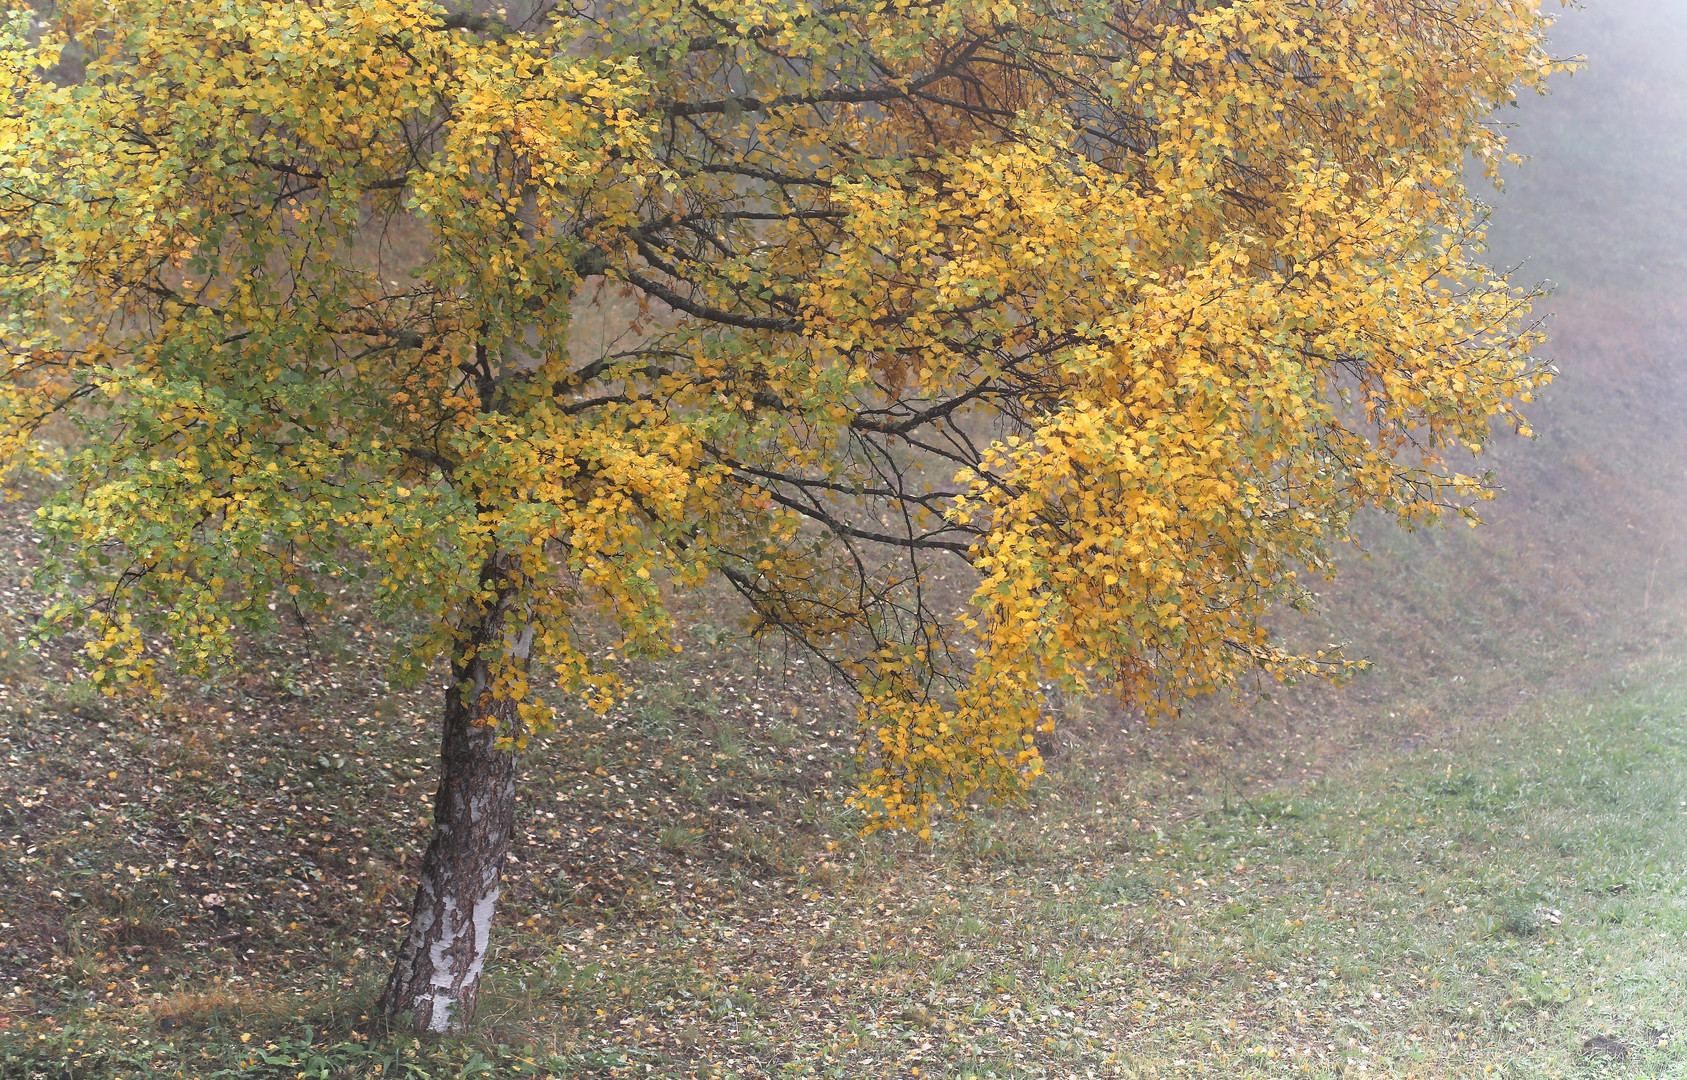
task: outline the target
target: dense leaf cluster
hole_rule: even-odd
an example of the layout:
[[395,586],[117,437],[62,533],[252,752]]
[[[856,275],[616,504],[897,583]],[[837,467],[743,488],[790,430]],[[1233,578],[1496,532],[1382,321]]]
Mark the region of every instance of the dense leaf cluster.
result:
[[[528,679],[537,670],[602,703],[616,693],[615,658],[589,658],[571,628],[586,605],[609,612],[633,653],[669,647],[664,588],[721,574],[748,600],[760,628],[784,630],[860,685],[872,773],[862,797],[883,822],[916,825],[940,799],[1010,793],[1034,771],[1046,687],[1111,691],[1156,708],[1259,669],[1281,678],[1345,672],[1346,659],[1285,651],[1261,627],[1273,605],[1300,602],[1363,506],[1418,523],[1487,495],[1488,481],[1450,466],[1545,380],[1524,295],[1479,265],[1480,213],[1461,176],[1468,156],[1494,167],[1505,145],[1489,114],[1551,71],[1535,0],[840,1],[662,0],[465,15],[423,0],[69,0],[42,30],[20,11],[5,31],[0,155],[0,309],[4,309],[3,453],[24,464],[44,420],[66,412],[84,425],[70,492],[44,513],[66,589],[51,618],[87,628],[89,656],[115,685],[151,677],[162,640],[177,663],[214,664],[240,631],[315,605],[335,578],[367,573],[419,629],[396,659],[418,674],[444,655],[486,662],[516,740],[549,717]],[[599,280],[636,297],[642,314],[614,346],[587,355],[568,330]],[[969,612],[956,616],[930,599],[932,568],[957,559],[978,574]],[[75,41],[80,77],[43,79]]]

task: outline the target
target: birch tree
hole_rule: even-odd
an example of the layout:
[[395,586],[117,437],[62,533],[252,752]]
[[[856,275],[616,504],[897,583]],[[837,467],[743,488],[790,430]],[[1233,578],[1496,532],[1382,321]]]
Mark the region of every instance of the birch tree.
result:
[[[1335,651],[1298,653],[1266,632],[1269,612],[1305,603],[1365,507],[1412,525],[1474,510],[1493,483],[1468,463],[1546,379],[1527,294],[1481,264],[1482,211],[1465,178],[1507,156],[1493,112],[1552,71],[1535,0],[629,0],[498,12],[413,0],[65,0],[6,20],[0,129],[0,452],[8,469],[59,469],[65,486],[39,513],[51,560],[49,627],[77,633],[94,678],[116,693],[152,685],[165,667],[214,668],[284,611],[318,612],[345,580],[360,577],[411,633],[390,657],[396,675],[442,684],[441,778],[416,903],[382,1006],[426,1030],[454,1030],[472,1018],[514,814],[518,757],[563,694],[602,709],[620,693],[619,663],[674,647],[670,597],[717,577],[738,592],[754,632],[787,634],[859,687],[864,782],[856,798],[875,826],[920,829],[946,804],[1011,797],[1036,774],[1047,692],[1109,693],[1153,711],[1249,677],[1340,677],[1355,661]],[[600,288],[633,295],[642,323],[622,347],[590,353],[570,338],[571,319]],[[976,578],[965,610],[933,601],[931,574],[955,568]],[[578,630],[587,615],[619,628],[614,656],[591,655]],[[81,426],[68,454],[56,459],[40,435],[55,416]],[[397,234],[420,254],[395,263],[383,241]]]

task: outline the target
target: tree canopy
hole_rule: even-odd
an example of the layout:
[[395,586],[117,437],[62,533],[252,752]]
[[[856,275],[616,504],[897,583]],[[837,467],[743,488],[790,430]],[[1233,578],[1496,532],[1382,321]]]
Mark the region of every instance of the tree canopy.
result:
[[[507,741],[549,723],[544,681],[603,704],[617,694],[620,659],[671,647],[673,594],[718,574],[743,596],[757,630],[783,632],[826,658],[861,687],[868,776],[860,798],[881,823],[917,827],[942,800],[1010,793],[1039,767],[1033,739],[1050,688],[1113,693],[1155,709],[1259,671],[1281,678],[1342,673],[1350,658],[1287,650],[1264,629],[1272,609],[1301,603],[1364,507],[1418,523],[1491,494],[1492,479],[1456,466],[1547,379],[1525,294],[1481,264],[1482,209],[1465,184],[1467,158],[1492,171],[1507,152],[1491,113],[1553,70],[1535,0],[835,0],[647,0],[490,13],[417,0],[65,0],[41,11],[14,8],[0,42],[7,103],[0,124],[1,452],[12,467],[42,463],[41,426],[56,415],[78,423],[63,493],[41,512],[59,591],[48,621],[86,633],[86,657],[108,687],[148,682],[162,663],[209,666],[289,611],[309,617],[347,577],[362,576],[413,632],[392,659],[415,677],[478,660]],[[592,355],[570,341],[570,322],[599,286],[630,291],[643,315],[622,346]],[[608,614],[625,637],[612,657],[587,655],[576,622],[586,609]],[[947,562],[978,575],[964,612],[933,599],[928,575]]]

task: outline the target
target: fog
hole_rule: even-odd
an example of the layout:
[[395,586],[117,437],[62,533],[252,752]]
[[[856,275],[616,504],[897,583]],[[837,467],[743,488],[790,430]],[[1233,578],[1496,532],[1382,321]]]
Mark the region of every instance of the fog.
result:
[[1490,260],[1521,285],[1550,284],[1550,294],[1536,305],[1551,337],[1543,352],[1561,371],[1548,393],[1525,409],[1538,435],[1531,441],[1502,430],[1475,467],[1493,469],[1503,491],[1480,510],[1486,524],[1474,531],[1457,522],[1411,534],[1380,518],[1365,523],[1363,553],[1350,554],[1336,583],[1318,586],[1323,608],[1309,620],[1285,620],[1283,630],[1304,646],[1340,641],[1374,666],[1347,689],[1304,688],[1239,712],[1219,703],[1195,715],[1228,717],[1233,746],[1272,731],[1336,751],[1453,732],[1469,719],[1501,716],[1543,696],[1643,678],[1645,670],[1674,665],[1687,651],[1687,301],[1687,5],[1663,0],[1600,0],[1561,14],[1552,39],[1554,55],[1586,58],[1578,72],[1554,77],[1548,97],[1528,96],[1498,116],[1526,163],[1506,170],[1502,192],[1473,175],[1472,186],[1492,208]]
[[1548,352],[1562,375],[1530,413],[1540,437],[1532,442],[1500,436],[1491,462],[1507,490],[1490,511],[1493,535],[1467,556],[1489,562],[1494,584],[1538,619],[1534,634],[1557,655],[1555,665],[1571,669],[1581,659],[1627,664],[1651,654],[1673,655],[1686,609],[1687,413],[1687,199],[1687,5],[1661,0],[1606,0],[1563,12],[1552,41],[1557,55],[1586,57],[1582,70],[1554,79],[1549,97],[1524,99],[1512,113],[1514,148],[1530,160],[1506,173],[1504,193],[1493,195],[1492,260],[1524,284],[1549,281],[1554,291],[1537,309],[1550,318]]
[[1507,172],[1505,194],[1489,198],[1494,207],[1493,255],[1500,266],[1525,262],[1521,278],[1556,280],[1560,299],[1578,299],[1600,290],[1642,288],[1665,292],[1678,290],[1687,272],[1687,203],[1682,197],[1687,171],[1687,6],[1670,0],[1594,0],[1584,8],[1564,10],[1554,30],[1552,52],[1559,57],[1584,55],[1587,64],[1575,73],[1554,77],[1549,97],[1527,96],[1497,118],[1512,125],[1512,147],[1532,160]]

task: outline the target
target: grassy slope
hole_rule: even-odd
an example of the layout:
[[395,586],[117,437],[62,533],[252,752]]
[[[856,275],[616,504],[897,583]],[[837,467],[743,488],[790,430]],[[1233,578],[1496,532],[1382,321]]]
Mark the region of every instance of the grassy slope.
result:
[[[1687,778],[1678,638],[1687,607],[1687,553],[1678,523],[1687,498],[1687,433],[1679,373],[1686,224],[1677,201],[1687,110],[1677,52],[1687,33],[1669,5],[1627,1],[1573,16],[1569,42],[1596,66],[1524,114],[1537,163],[1502,205],[1500,255],[1540,254],[1530,272],[1560,279],[1555,351],[1567,376],[1537,413],[1540,442],[1496,451],[1509,491],[1486,530],[1403,537],[1383,531],[1328,596],[1329,615],[1292,632],[1351,640],[1380,666],[1348,692],[1294,692],[1244,710],[1216,704],[1152,732],[1096,706],[1073,705],[1048,781],[1029,808],[941,829],[933,844],[857,839],[846,809],[848,702],[801,666],[718,633],[731,616],[702,598],[688,654],[646,674],[644,693],[605,722],[584,718],[530,758],[521,830],[479,1033],[471,1040],[417,1044],[372,1031],[364,1013],[399,929],[431,791],[431,698],[390,693],[360,662],[381,634],[352,601],[317,639],[265,642],[246,672],[214,688],[179,687],[161,707],[119,710],[92,700],[59,661],[6,657],[0,704],[0,1075],[460,1075],[464,1069],[626,1076],[1684,1076],[1680,887]],[[13,631],[31,608],[18,556],[0,591]],[[28,552],[27,523],[16,508],[0,529],[0,550]]]
[[[579,755],[535,754],[520,850],[478,1039],[420,1047],[419,1063],[450,1076],[474,1053],[563,1075],[778,1076],[1208,1076],[1369,1075],[1654,1076],[1687,1064],[1672,1035],[1687,1030],[1680,867],[1687,856],[1687,672],[1646,666],[1594,693],[1550,696],[1507,718],[1318,766],[1291,736],[1242,752],[1219,749],[1220,727],[1121,738],[1077,717],[1048,784],[1029,809],[943,830],[932,845],[856,841],[817,741],[823,698],[797,676],[720,646],[707,667],[655,671],[646,698],[582,737]],[[328,1058],[365,1074],[406,1044],[368,1033],[360,1017],[391,942],[395,884],[422,837],[409,725],[333,722],[298,731],[275,690],[252,685],[234,738],[227,719],[77,719],[68,701],[13,716],[6,797],[15,838],[0,859],[15,985],[3,1054],[30,1055],[46,1075],[297,1075],[302,1016],[337,1046]],[[1581,1042],[1600,1034],[1621,1042],[1628,1058],[1583,1057]],[[1260,787],[1254,772],[1309,766],[1308,780]],[[220,752],[173,758],[189,729]],[[1233,768],[1234,795],[1190,794]],[[654,760],[681,764],[677,780],[655,775]]]

